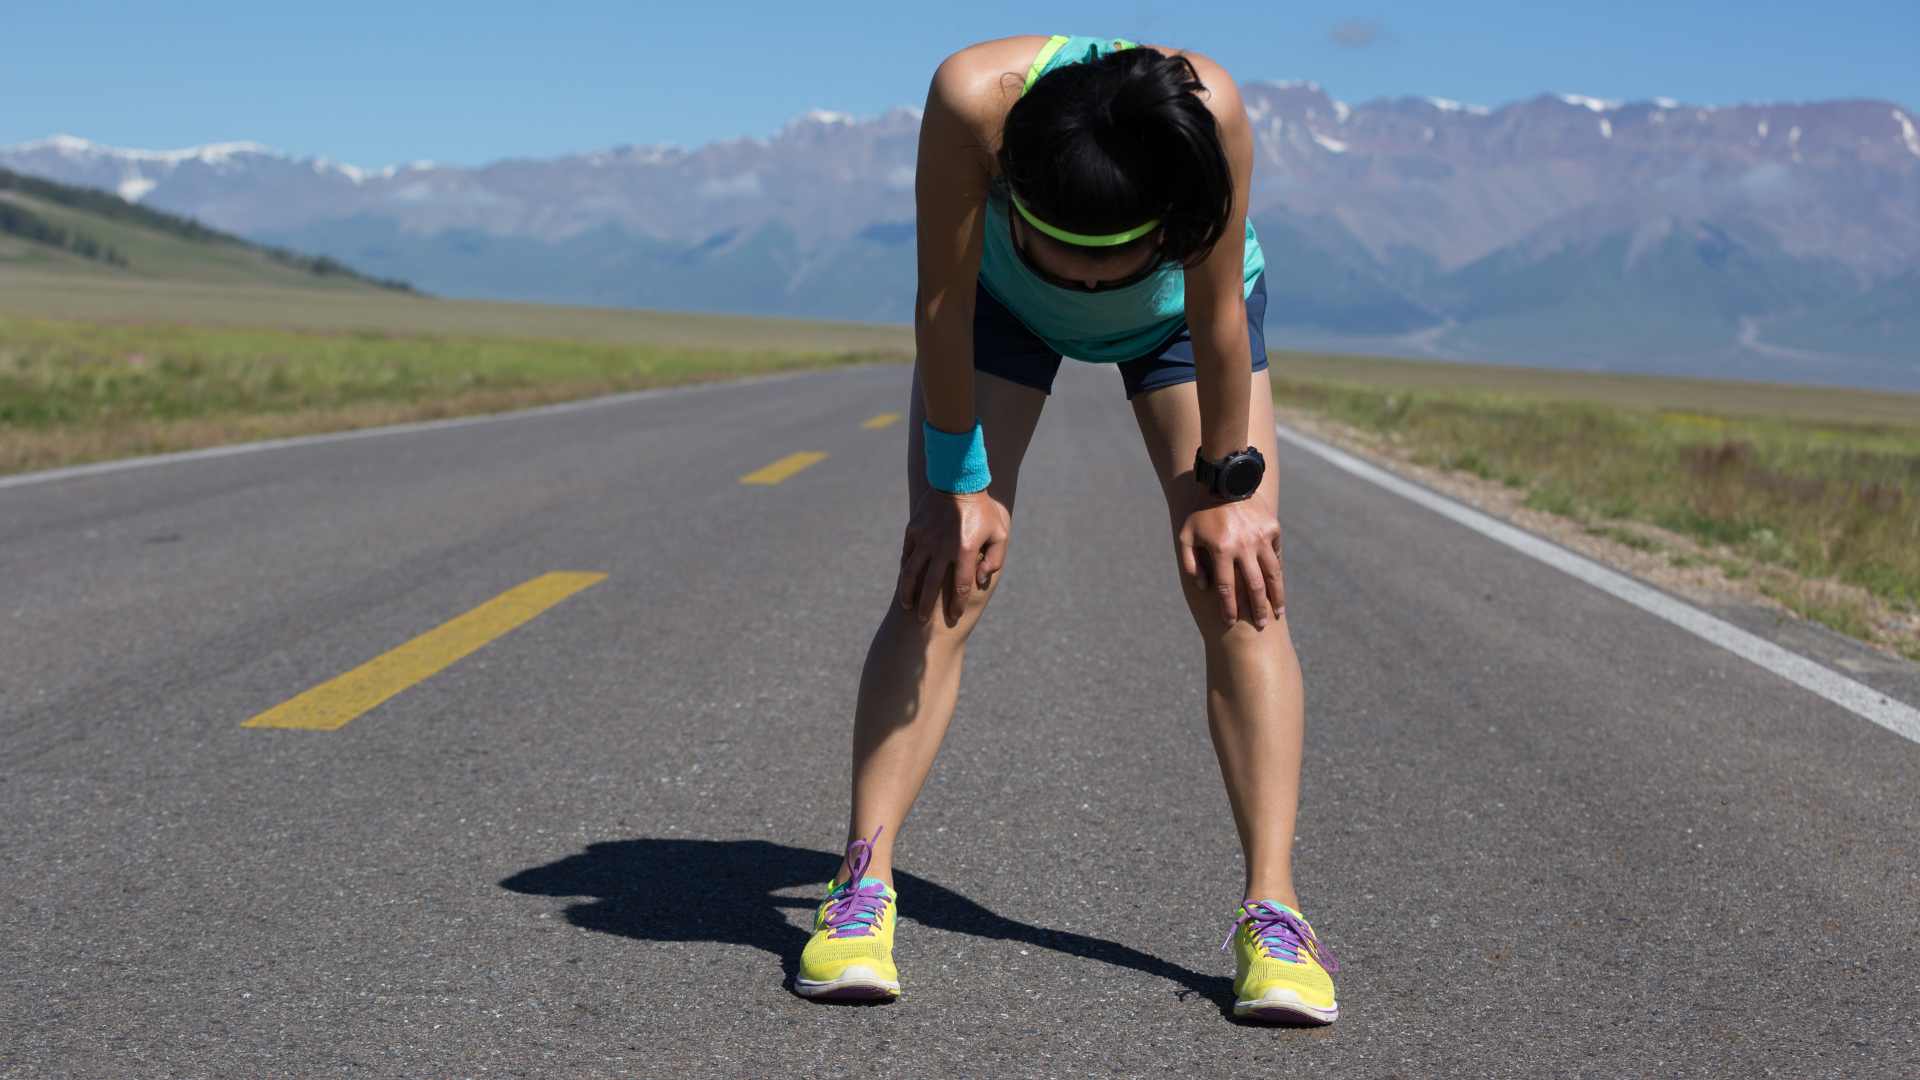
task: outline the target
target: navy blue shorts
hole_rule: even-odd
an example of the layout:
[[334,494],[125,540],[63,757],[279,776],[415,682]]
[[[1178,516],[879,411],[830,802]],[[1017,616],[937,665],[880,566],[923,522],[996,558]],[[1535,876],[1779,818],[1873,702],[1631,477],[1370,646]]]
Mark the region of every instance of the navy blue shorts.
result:
[[[983,287],[977,287],[973,332],[975,369],[1049,394],[1063,357],[1033,333]],[[1187,325],[1183,322],[1177,331],[1159,346],[1142,356],[1115,364],[1120,369],[1128,401],[1143,392],[1196,379],[1193,346]],[[1264,271],[1258,275],[1245,302],[1253,373],[1268,369],[1263,323],[1267,298]]]

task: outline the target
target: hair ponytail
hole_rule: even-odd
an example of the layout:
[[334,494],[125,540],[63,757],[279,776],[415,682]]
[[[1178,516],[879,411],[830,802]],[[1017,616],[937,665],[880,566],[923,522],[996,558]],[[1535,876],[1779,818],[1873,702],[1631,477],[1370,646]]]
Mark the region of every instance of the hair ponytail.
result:
[[[1093,234],[1120,232],[1159,217],[1162,256],[1187,266],[1205,257],[1222,237],[1233,209],[1233,180],[1214,117],[1199,95],[1206,90],[1190,62],[1183,56],[1165,56],[1147,47],[1117,50],[1087,62],[1062,66],[1038,79],[1008,112],[997,157],[1004,180],[1036,216],[1065,230]],[[1117,253],[1151,241],[1145,238],[1107,251]]]

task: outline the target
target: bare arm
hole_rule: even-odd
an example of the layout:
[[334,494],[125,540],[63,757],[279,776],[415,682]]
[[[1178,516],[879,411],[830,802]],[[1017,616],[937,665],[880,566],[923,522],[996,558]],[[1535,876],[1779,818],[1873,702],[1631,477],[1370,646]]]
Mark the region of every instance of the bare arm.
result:
[[[979,115],[981,67],[955,54],[936,70],[923,114],[916,169],[918,287],[915,316],[918,371],[927,421],[933,428],[956,434],[971,432],[976,421],[972,329],[989,169]],[[903,540],[900,574],[896,594],[901,605],[925,623],[939,604],[949,626],[958,625],[976,588],[984,589],[1003,566],[1010,514],[989,488],[962,494],[927,486],[920,488]]]
[[1251,129],[1236,85],[1219,65],[1201,55],[1188,53],[1209,93],[1208,104],[1216,119],[1233,177],[1233,208],[1224,234],[1204,262],[1186,271],[1186,313],[1194,347],[1202,437],[1200,450],[1212,460],[1248,444],[1251,357],[1244,302],[1245,225],[1254,155]]
[[[1195,355],[1197,394],[1201,418],[1201,453],[1212,459],[1247,446],[1250,436],[1251,357],[1244,302],[1245,221],[1253,160],[1251,130],[1236,87],[1223,69],[1203,56],[1187,54],[1210,92],[1207,99],[1219,128],[1234,184],[1232,211],[1225,232],[1205,260],[1186,271],[1186,310]],[[1203,582],[1217,597],[1227,626],[1243,618],[1262,630],[1284,611],[1285,598],[1280,559],[1280,527],[1270,504],[1256,499],[1217,502],[1195,495],[1195,505],[1178,535],[1183,572]]]
[[919,137],[915,181],[918,294],[914,311],[917,357],[927,419],[935,428],[954,433],[970,431],[975,421],[972,326],[977,275],[982,253],[983,208],[990,178],[985,153],[969,110],[971,72],[951,57],[937,69],[929,89]]

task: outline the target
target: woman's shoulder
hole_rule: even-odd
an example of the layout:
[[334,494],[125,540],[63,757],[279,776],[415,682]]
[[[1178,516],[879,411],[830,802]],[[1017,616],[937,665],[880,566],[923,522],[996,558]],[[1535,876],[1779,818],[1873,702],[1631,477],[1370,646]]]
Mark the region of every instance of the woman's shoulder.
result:
[[1000,119],[1020,96],[1027,69],[1049,38],[1045,35],[1018,35],[976,42],[958,49],[943,58],[935,71],[930,93],[941,104],[963,116]]
[[[954,112],[983,125],[983,131],[996,131],[1009,108],[1020,97],[1027,71],[1049,39],[1048,35],[1028,34],[991,39],[969,44],[947,55],[937,67],[929,93]],[[1231,111],[1239,106],[1238,90],[1229,73],[1216,61],[1200,51],[1150,43],[1139,43],[1138,47],[1151,49],[1164,55],[1185,57],[1193,66],[1200,82],[1207,86],[1216,112]]]

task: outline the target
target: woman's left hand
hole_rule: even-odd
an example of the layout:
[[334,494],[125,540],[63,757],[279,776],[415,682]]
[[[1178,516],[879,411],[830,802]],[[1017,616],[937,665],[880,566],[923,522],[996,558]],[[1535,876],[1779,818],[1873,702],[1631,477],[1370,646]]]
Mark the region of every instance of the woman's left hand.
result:
[[1196,588],[1211,590],[1219,600],[1226,627],[1244,618],[1263,630],[1278,614],[1284,614],[1280,524],[1262,499],[1223,500],[1199,491],[1175,539],[1182,572]]

